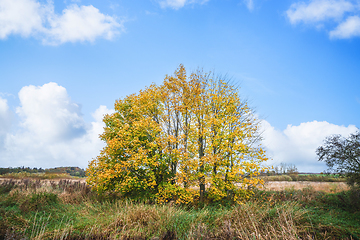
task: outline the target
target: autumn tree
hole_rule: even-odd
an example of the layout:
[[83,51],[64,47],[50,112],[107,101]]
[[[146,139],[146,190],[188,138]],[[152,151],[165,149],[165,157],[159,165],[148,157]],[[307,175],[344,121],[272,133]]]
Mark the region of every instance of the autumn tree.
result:
[[201,203],[206,199],[220,200],[226,198],[237,201],[249,197],[252,193],[251,189],[262,182],[256,177],[264,169],[260,163],[267,160],[264,150],[259,143],[259,122],[246,102],[240,98],[237,88],[224,78],[199,70],[188,75],[181,64],[172,76],[166,76],[162,85],[158,86],[152,85],[144,90],[115,102],[115,113],[104,116],[105,130],[101,137],[106,143],[100,155],[89,164],[88,171],[88,183],[99,191],[116,191],[121,193],[125,196],[152,198],[158,202],[167,201],[173,199],[179,202],[190,202],[198,199]]
[[347,182],[350,186],[360,188],[360,130],[352,134],[347,138],[345,138],[340,135],[334,135],[327,137],[324,141],[324,145],[317,148],[316,152],[320,161],[324,161],[328,167],[328,173],[336,173],[347,178]]

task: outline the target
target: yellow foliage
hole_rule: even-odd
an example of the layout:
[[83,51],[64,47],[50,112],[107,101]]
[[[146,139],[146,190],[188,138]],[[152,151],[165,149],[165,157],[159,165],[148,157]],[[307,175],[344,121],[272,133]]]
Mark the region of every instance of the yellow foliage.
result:
[[[267,160],[265,152],[258,143],[260,138],[258,133],[259,123],[245,101],[241,100],[236,88],[227,81],[210,73],[194,72],[188,77],[184,68],[181,64],[173,76],[166,76],[164,82],[161,86],[152,85],[136,94],[130,95],[115,102],[115,113],[103,117],[106,126],[100,138],[107,143],[100,155],[89,164],[88,171],[88,183],[99,191],[116,191],[121,193],[125,196],[152,198],[159,202],[173,200],[177,203],[189,203],[198,197],[202,202],[205,197],[216,201],[229,197],[236,201],[248,198],[251,194],[251,189],[262,183],[256,178],[265,168],[260,164]],[[198,186],[200,191],[194,191]]]

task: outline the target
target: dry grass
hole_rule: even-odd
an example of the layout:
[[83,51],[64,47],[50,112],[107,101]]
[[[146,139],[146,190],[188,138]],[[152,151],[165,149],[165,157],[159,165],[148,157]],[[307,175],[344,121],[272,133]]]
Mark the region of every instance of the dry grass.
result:
[[301,181],[296,182],[282,181],[275,181],[271,182],[266,182],[263,188],[263,189],[273,191],[280,191],[288,189],[299,190],[301,190],[307,188],[312,188],[316,191],[320,191],[330,193],[334,193],[349,190],[349,186],[344,182],[313,182],[305,181],[301,182]]
[[[0,178],[0,185],[3,183],[10,184],[8,183],[14,184],[22,188],[40,188],[40,186],[53,186],[53,190],[57,188],[64,190],[66,187],[67,191],[71,193],[73,188],[75,189],[79,188],[83,189],[89,187],[86,187],[86,179],[78,179],[74,178],[60,179],[62,178],[54,179],[47,179],[25,178],[18,178],[20,179],[12,178]],[[262,189],[266,190],[275,191],[280,191],[288,189],[300,190],[306,188],[312,187],[316,191],[320,191],[324,192],[333,193],[349,190],[349,186],[344,182],[323,182],[301,181],[267,181]]]
[[298,239],[314,239],[308,230],[309,226],[300,225],[299,223],[307,212],[302,210],[295,204],[287,204],[274,208],[268,206],[260,205],[256,203],[251,203],[238,206],[231,210],[226,214],[220,216],[214,221],[216,226],[215,229],[208,229],[208,225],[199,219],[192,225],[188,238],[189,239],[241,239],[245,240],[260,239],[285,239],[289,240]]
[[0,176],[0,180],[3,179],[20,179],[20,180],[25,178],[32,179],[69,179],[73,178],[73,177],[66,173],[32,173],[24,172],[21,172],[17,173],[9,173],[1,175]]
[[9,193],[9,197],[11,197],[15,200],[26,199],[26,197],[35,193],[36,194],[47,193],[56,195],[63,203],[68,204],[73,204],[80,203],[90,196],[91,190],[89,186],[83,181],[79,181],[66,179],[54,180],[14,179],[1,179],[0,184],[1,190]]
[[[83,230],[84,234],[81,239],[181,239],[187,239],[191,240],[200,239],[242,239],[246,240],[255,239],[300,239],[313,239],[307,228],[298,223],[304,218],[305,211],[301,211],[295,204],[289,204],[275,209],[268,207],[261,206],[255,203],[238,206],[232,209],[222,211],[216,215],[207,209],[195,211],[195,210],[186,211],[182,209],[167,205],[150,205],[128,202],[118,203],[108,206],[102,206],[101,213],[93,214],[100,208],[89,203],[80,211],[82,219],[92,219],[92,224],[88,224]],[[178,220],[183,218],[183,222]]]

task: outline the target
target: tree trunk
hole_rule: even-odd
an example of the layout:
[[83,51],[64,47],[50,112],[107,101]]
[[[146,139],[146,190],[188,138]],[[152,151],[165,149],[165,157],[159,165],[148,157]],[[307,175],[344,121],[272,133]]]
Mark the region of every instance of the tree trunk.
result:
[[203,137],[201,136],[198,141],[199,141],[199,155],[200,165],[199,170],[202,175],[201,175],[199,179],[200,193],[200,202],[204,202],[205,190],[205,184],[204,167],[203,158],[204,154],[204,150]]

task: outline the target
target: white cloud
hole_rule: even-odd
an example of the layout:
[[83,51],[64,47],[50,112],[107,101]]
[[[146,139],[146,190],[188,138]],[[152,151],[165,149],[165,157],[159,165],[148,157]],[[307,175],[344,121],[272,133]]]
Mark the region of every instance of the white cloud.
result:
[[179,9],[183,7],[187,4],[195,4],[195,3],[199,4],[203,4],[207,2],[209,0],[160,0],[159,3],[162,8],[168,8]]
[[56,45],[68,42],[82,42],[87,41],[92,42],[99,38],[111,39],[120,32],[122,25],[113,17],[105,15],[96,8],[92,6],[79,6],[75,4],[69,6],[59,15],[54,12],[54,5],[51,0],[46,4],[42,4],[35,0],[0,0],[0,39],[4,39],[13,34],[18,34],[24,37],[33,36],[42,40],[46,44]]
[[254,4],[253,0],[244,0],[244,2],[247,8],[251,11],[254,9]]
[[85,123],[82,118],[79,104],[72,103],[65,88],[57,85],[56,83],[49,83],[39,87],[31,86],[24,87],[20,90],[19,95],[21,106],[17,108],[17,112],[23,119],[22,126],[43,141],[56,141],[69,139],[83,135],[86,131],[85,127]]
[[337,26],[334,30],[330,31],[330,37],[333,38],[338,38],[342,39],[349,38],[357,36],[360,36],[360,17],[358,16],[350,16],[352,17],[348,17],[345,22],[343,22]]
[[7,103],[7,100],[0,97],[0,133],[2,129],[1,127],[5,126],[4,125],[5,120],[8,118],[9,107]]
[[10,130],[12,119],[12,115],[10,111],[9,107],[7,103],[7,100],[0,97],[0,150],[2,145],[3,147],[4,140],[6,136],[6,135]]
[[121,24],[117,23],[114,18],[103,14],[96,8],[92,6],[84,6],[70,5],[67,9],[63,10],[63,14],[59,16],[55,15],[49,20],[51,28],[47,32],[47,38],[43,41],[46,43],[55,44],[55,45],[67,42],[88,41],[93,43],[96,38],[101,37],[110,40],[120,32],[116,29],[121,28]]
[[302,123],[298,126],[288,125],[284,131],[280,131],[271,126],[267,121],[263,121],[262,126],[264,130],[263,136],[264,138],[263,143],[266,148],[269,155],[274,161],[269,162],[274,165],[277,165],[281,163],[294,164],[297,166],[300,171],[311,172],[320,172],[325,170],[326,166],[324,163],[317,161],[316,149],[323,144],[323,140],[328,136],[335,134],[340,134],[347,137],[350,133],[354,133],[357,129],[354,125],[349,125],[348,127],[331,124],[327,122],[319,122],[317,121]]
[[291,24],[297,24],[302,22],[306,24],[314,25],[319,29],[324,27],[325,29],[328,27],[327,23],[331,21],[336,23],[337,27],[333,30],[329,32],[329,38],[340,38],[342,39],[360,36],[360,19],[358,15],[359,14],[360,6],[359,1],[351,0],[313,0],[307,3],[303,2],[299,2],[292,4],[286,12],[286,16],[287,16]]
[[343,0],[313,0],[308,4],[301,2],[295,3],[291,5],[289,10],[285,11],[291,23],[294,24],[301,22],[308,23],[314,23],[330,19],[337,19],[337,20],[341,19],[344,13],[353,11],[355,7],[351,2]]
[[99,134],[102,133],[104,125],[102,119],[104,114],[113,112],[104,106],[100,106],[93,114],[94,121],[88,124],[83,120],[79,105],[73,102],[67,93],[66,89],[54,83],[49,83],[42,86],[31,86],[23,87],[19,93],[21,105],[18,107],[16,113],[21,117],[20,129],[13,133],[7,132],[2,148],[0,148],[1,162],[2,167],[17,166],[44,167],[67,166],[79,166],[85,168],[90,160],[98,155],[104,144],[99,138]]
[[0,0],[0,38],[2,39],[6,38],[9,34],[19,34],[25,37],[29,36],[35,32],[42,31],[43,18],[44,10],[43,6],[38,2],[34,0]]

